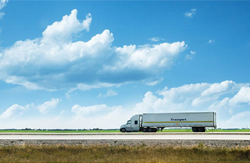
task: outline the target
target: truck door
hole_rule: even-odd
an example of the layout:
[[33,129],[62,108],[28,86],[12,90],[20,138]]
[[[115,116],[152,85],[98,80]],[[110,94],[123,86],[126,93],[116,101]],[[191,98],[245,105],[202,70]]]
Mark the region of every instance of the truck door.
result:
[[141,116],[138,115],[136,115],[131,118],[131,123],[132,131],[139,131],[140,129],[140,121],[139,117]]
[[127,123],[126,127],[126,131],[133,131],[133,129],[131,125],[131,123],[134,123],[130,120],[128,120]]

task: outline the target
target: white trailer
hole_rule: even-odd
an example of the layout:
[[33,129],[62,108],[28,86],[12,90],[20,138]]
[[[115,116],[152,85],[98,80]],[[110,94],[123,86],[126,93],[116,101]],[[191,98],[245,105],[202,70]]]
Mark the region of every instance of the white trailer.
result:
[[125,124],[120,127],[120,131],[123,132],[136,132],[140,131],[147,132],[155,132],[160,129],[162,130],[166,127],[191,127],[193,132],[205,132],[205,128],[208,127],[216,128],[217,127],[216,120],[216,113],[214,112],[184,112],[180,113],[147,113],[139,114],[132,116],[130,120],[127,121],[127,124]]

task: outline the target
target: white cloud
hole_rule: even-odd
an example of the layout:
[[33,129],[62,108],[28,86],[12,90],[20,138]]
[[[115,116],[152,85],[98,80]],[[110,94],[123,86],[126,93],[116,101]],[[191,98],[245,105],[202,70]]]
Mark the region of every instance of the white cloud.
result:
[[92,19],[90,12],[87,16],[86,14],[86,18],[83,22],[83,26],[88,32],[89,30]]
[[108,89],[106,94],[99,94],[98,97],[102,98],[100,97],[105,98],[115,96],[117,95],[117,92],[113,91],[115,90],[109,89]]
[[250,87],[241,87],[240,91],[228,102],[232,105],[235,105],[247,103],[250,105]]
[[108,106],[104,104],[100,105],[86,106],[74,105],[71,110],[74,115],[70,122],[76,126],[81,126],[81,128],[119,128],[119,126],[125,123],[130,118],[131,114],[134,114],[131,112],[126,110],[120,106]]
[[2,19],[5,14],[6,13],[0,13],[0,19]]
[[0,3],[0,10],[7,5],[8,0],[1,0]]
[[[11,116],[6,113],[0,117],[0,128],[18,128],[23,129],[21,128],[46,129],[59,129],[57,128],[66,129],[80,129],[87,128],[85,129],[96,128],[119,128],[120,125],[126,122],[127,119],[131,117],[131,112],[128,112],[120,106],[115,106],[111,107],[103,104],[101,105],[86,106],[74,105],[71,109],[71,114],[65,110],[58,111],[58,115],[47,115],[36,114],[32,116],[28,116],[23,117],[19,116],[14,116],[18,114],[30,112],[32,109],[37,111],[37,107],[32,104],[30,108],[27,108],[28,106],[13,105],[8,112],[12,111]],[[42,105],[46,104],[46,102],[43,104]],[[27,109],[24,111],[22,110]]]
[[50,101],[45,102],[42,104],[37,106],[33,104],[28,104],[24,106],[18,105],[19,104],[14,104],[10,107],[5,110],[0,116],[0,118],[5,118],[3,119],[14,117],[28,112],[29,111],[33,110],[37,110],[41,113],[45,113],[49,112],[49,110],[56,108],[57,104],[59,103],[59,99],[54,99],[54,98]]
[[196,13],[196,9],[191,9],[190,11],[185,13],[185,15],[184,13],[185,17],[192,18]]
[[164,78],[160,78],[160,79],[149,82],[145,83],[147,84],[145,85],[154,86],[160,83],[164,80]]
[[141,48],[137,48],[137,50],[135,45],[126,46],[117,48],[116,51],[121,58],[121,62],[122,60],[126,61],[122,63],[120,62],[113,67],[110,68],[113,70],[119,68],[119,69],[130,68],[130,67],[138,71],[138,69],[147,70],[151,72],[150,68],[155,68],[156,72],[161,71],[158,69],[163,68],[169,67],[173,64],[174,58],[175,60],[178,55],[178,54],[185,50],[187,46],[184,41],[180,42],[168,43],[163,43],[156,45],[148,46]]
[[[7,5],[8,0],[1,0],[0,3],[0,10]],[[0,19],[2,19],[5,14],[5,13],[0,12]]]
[[94,89],[98,88],[107,87],[119,86],[119,84],[115,84],[103,83],[99,83],[87,84],[79,83],[81,84],[77,84],[77,87],[69,90],[69,92],[72,92],[77,89],[82,90],[87,90]]
[[117,109],[118,109],[122,108],[118,106],[116,107],[110,107],[106,105],[102,104],[103,105],[99,105],[87,106],[88,107],[78,105],[74,105],[71,110],[75,115],[77,117],[84,117],[97,116],[105,114],[110,114],[108,113],[112,112]]
[[43,113],[47,113],[49,110],[54,109],[55,109],[60,100],[58,99],[54,99],[54,98],[50,101],[48,101],[36,107],[39,111],[39,112]]
[[87,42],[81,41],[73,41],[76,35],[83,31],[88,31],[92,20],[91,14],[87,14],[86,19],[82,21],[77,20],[77,10],[72,10],[70,15],[65,15],[61,21],[57,21],[47,27],[43,33],[41,38],[32,39],[28,39],[24,41],[18,41],[13,45],[3,50],[0,56],[0,79],[8,83],[21,85],[29,89],[41,89],[50,90],[69,89],[72,91],[76,89],[86,90],[90,89],[103,87],[118,86],[126,83],[146,81],[151,81],[157,77],[163,72],[170,67],[178,57],[187,47],[184,41],[169,43],[164,43],[153,45],[140,46],[134,45],[125,45],[122,47],[116,47],[112,45],[114,38],[112,33],[107,29],[101,33],[94,36]]
[[164,40],[163,38],[157,37],[153,37],[149,39],[150,41],[154,42],[158,42]]
[[234,115],[224,122],[224,126],[226,126],[228,128],[249,128],[250,126],[249,115],[250,117],[250,111],[243,111],[245,112],[240,112]]
[[[235,115],[241,115],[249,109],[250,101],[250,87],[247,86],[250,84],[238,84],[232,81],[222,81],[224,82],[211,84],[207,83],[202,83],[186,85],[179,87],[169,89],[167,88],[157,92],[157,94],[153,94],[152,92],[147,92],[144,97],[141,103],[137,104],[133,112],[137,113],[150,112],[174,112],[197,111],[217,111],[218,126],[230,128],[231,126],[228,124],[232,124],[234,119]],[[242,119],[238,118],[237,125],[232,125],[235,126],[241,127],[243,126],[238,124],[242,123],[250,125],[250,120]],[[159,95],[164,97],[158,97]]]
[[238,91],[239,87],[235,82],[231,81],[226,80],[228,81],[224,81],[220,83],[216,83],[212,84],[209,88],[204,91],[203,91],[201,95],[204,96],[210,96],[214,94],[227,93],[229,92],[227,91],[234,91],[236,88]]
[[173,112],[206,111],[213,111],[217,112],[217,123],[218,127],[229,128],[250,126],[249,112],[250,100],[250,90],[249,83],[241,84],[230,81],[224,81],[220,83],[205,83],[189,84],[178,87],[168,88],[167,87],[154,93],[150,91],[146,92],[141,102],[139,102],[133,107],[129,108],[125,108],[121,106],[109,106],[105,104],[95,105],[89,106],[73,105],[71,109],[71,115],[66,109],[62,110],[57,110],[59,114],[54,117],[46,117],[45,115],[37,114],[33,117],[25,117],[23,118],[16,115],[24,114],[32,110],[39,111],[38,108],[41,106],[54,109],[59,100],[54,99],[37,106],[30,104],[23,106],[15,104],[2,113],[0,120],[0,128],[26,128],[24,127],[40,128],[117,128],[124,123],[135,114],[139,114],[147,112]]
[[190,51],[190,54],[187,54],[185,57],[186,60],[192,60],[194,56],[196,53],[195,51]]
[[211,39],[207,42],[210,44],[214,43],[215,41],[216,40],[211,40]]
[[190,51],[190,55],[191,54],[193,55],[197,53],[194,51]]
[[7,109],[7,110],[2,113],[0,117],[3,118],[8,118],[15,114],[20,114],[26,109],[30,106],[29,105],[25,106],[21,106],[17,104],[15,104],[13,105]]
[[[224,81],[220,83],[205,83],[189,84],[178,87],[170,88],[165,88],[155,93],[148,91],[144,96],[141,102],[137,103],[134,108],[123,108],[119,106],[115,106],[111,107],[106,105],[96,105],[84,107],[82,106],[76,105],[72,107],[72,111],[75,115],[74,121],[85,121],[91,122],[95,120],[95,126],[102,126],[109,125],[114,128],[118,128],[122,124],[126,122],[126,120],[135,114],[140,114],[150,112],[156,113],[159,112],[173,112],[206,111],[213,111],[217,112],[217,122],[218,127],[230,128],[235,127],[245,127],[246,124],[250,125],[250,121],[245,114],[249,115],[249,109],[250,98],[248,98],[250,88],[248,83],[244,84],[238,84],[232,81]],[[239,99],[237,98],[241,99],[239,103],[230,104],[230,100]],[[232,125],[234,121],[238,122]],[[115,125],[112,122],[119,123]],[[120,117],[120,120],[115,118]],[[194,104],[196,100],[198,103]],[[200,99],[199,102],[196,99]],[[108,126],[103,128],[109,128]],[[245,98],[240,98],[242,96]]]
[[[77,10],[75,9],[73,10],[72,10],[70,15],[68,16],[69,15],[64,16],[62,20],[59,22],[55,22],[51,25],[49,25],[43,33],[43,37],[41,40],[41,41],[40,45],[43,46],[50,44],[55,45],[55,49],[56,48],[54,52],[56,52],[56,50],[59,50],[57,46],[64,46],[64,44],[68,44],[72,42],[72,35],[76,34],[83,30],[89,31],[89,27],[92,20],[91,14],[89,14],[85,17],[87,18],[81,22],[77,19]],[[72,46],[68,48],[74,48],[74,46]]]

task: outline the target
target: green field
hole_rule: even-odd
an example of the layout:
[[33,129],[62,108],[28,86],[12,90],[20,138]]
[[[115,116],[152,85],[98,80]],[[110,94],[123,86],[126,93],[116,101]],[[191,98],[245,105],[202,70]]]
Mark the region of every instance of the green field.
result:
[[80,131],[74,130],[70,131],[50,130],[45,131],[47,130],[0,130],[0,133],[7,133],[11,132],[16,133],[93,133],[100,132],[104,133],[115,132],[121,132],[118,130],[78,130]]
[[140,162],[172,162],[170,163],[179,162],[195,162],[200,163],[205,162],[209,163],[222,162],[232,163],[239,162],[250,162],[250,147],[240,148],[210,148],[206,147],[202,144],[198,144],[198,145],[190,147],[180,147],[148,146],[144,145],[134,146],[128,146],[122,145],[118,146],[102,145],[91,145],[87,146],[81,145],[46,145],[34,146],[30,145],[14,146],[0,146],[0,162],[92,162],[106,162],[110,163],[115,162],[129,162],[133,163]]
[[[7,133],[11,132],[22,133],[102,133],[117,132],[121,132],[118,129],[116,130],[83,130],[75,131],[77,130],[71,131],[61,131],[47,130],[49,131],[43,130],[0,130],[0,133]],[[205,132],[250,132],[250,129],[215,129],[209,129],[209,130]],[[165,129],[161,132],[192,132],[192,130],[190,129]],[[160,132],[162,131],[157,131]]]
[[[250,132],[250,129],[208,129],[210,130],[206,130],[206,132]],[[192,132],[192,130],[190,129],[167,129],[163,130],[163,132]]]

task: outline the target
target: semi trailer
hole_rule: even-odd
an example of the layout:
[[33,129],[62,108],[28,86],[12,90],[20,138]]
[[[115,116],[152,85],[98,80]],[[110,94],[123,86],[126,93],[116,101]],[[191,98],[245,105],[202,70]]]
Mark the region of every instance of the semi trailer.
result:
[[148,113],[138,114],[131,117],[127,122],[127,123],[121,126],[120,129],[121,132],[136,132],[140,131],[147,132],[155,132],[159,130],[162,130],[167,127],[191,127],[193,132],[205,132],[207,126],[208,127],[215,128],[215,130],[217,126],[216,121],[216,112],[184,112],[180,113]]

